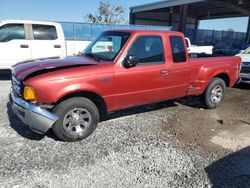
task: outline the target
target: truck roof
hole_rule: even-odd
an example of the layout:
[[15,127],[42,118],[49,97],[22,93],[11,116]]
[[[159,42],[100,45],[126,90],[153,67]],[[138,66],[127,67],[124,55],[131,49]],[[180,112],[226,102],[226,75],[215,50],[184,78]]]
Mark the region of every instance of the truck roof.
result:
[[160,30],[142,30],[138,29],[140,30],[132,29],[116,29],[112,30],[108,30],[108,31],[112,31],[116,32],[114,31],[122,32],[137,33],[150,33],[148,34],[153,33],[165,33],[172,34],[176,34],[180,35],[181,33],[183,36],[183,33],[176,31]]
[[50,21],[46,21],[32,20],[18,20],[12,19],[10,20],[1,20],[0,23],[6,24],[9,23],[13,23],[28,24],[41,24],[46,25],[44,24],[49,25],[60,25],[59,23]]

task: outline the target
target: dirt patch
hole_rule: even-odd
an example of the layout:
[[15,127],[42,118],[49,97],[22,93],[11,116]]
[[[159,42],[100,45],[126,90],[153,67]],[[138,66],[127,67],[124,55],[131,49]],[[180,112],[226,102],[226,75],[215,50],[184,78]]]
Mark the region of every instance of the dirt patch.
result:
[[228,130],[224,130],[220,131],[214,136],[210,139],[211,142],[218,145],[222,146],[224,148],[236,151],[237,150],[244,148],[250,145],[250,136],[249,138],[250,132],[250,125],[246,124],[238,124],[237,127],[234,127]]
[[175,104],[178,104],[177,113],[172,117],[168,121],[162,128],[175,133],[176,137],[182,142],[188,143],[196,146],[200,146],[204,152],[208,153],[212,152],[214,153],[226,150],[238,150],[250,145],[250,97],[250,85],[241,85],[236,88],[231,88],[227,90],[227,95],[222,105],[221,105],[215,109],[210,110],[204,109],[200,106],[199,98],[195,97],[191,97],[184,99],[177,100]]

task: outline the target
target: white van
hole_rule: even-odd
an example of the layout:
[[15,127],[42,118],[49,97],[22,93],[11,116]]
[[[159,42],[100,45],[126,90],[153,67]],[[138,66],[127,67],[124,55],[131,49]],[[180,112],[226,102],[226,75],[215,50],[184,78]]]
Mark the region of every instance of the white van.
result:
[[30,60],[49,58],[62,58],[67,55],[71,55],[76,54],[84,49],[92,41],[65,41],[63,30],[59,23],[51,22],[38,21],[24,20],[6,20],[1,22],[0,23],[0,69],[10,69],[12,65],[13,65],[19,62]]

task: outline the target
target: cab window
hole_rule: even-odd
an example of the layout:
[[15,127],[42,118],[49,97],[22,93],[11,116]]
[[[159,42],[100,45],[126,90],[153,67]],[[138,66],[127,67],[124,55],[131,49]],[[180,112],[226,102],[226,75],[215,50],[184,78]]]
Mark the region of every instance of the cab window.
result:
[[181,63],[186,62],[186,55],[185,46],[183,40],[184,39],[180,36],[170,36],[170,41],[172,53],[173,61],[175,63]]
[[25,34],[24,25],[22,24],[7,24],[1,27],[0,28],[0,42],[6,42],[17,39],[25,39]]
[[41,25],[33,24],[32,26],[33,30],[33,34],[34,40],[54,40],[58,38],[55,26],[45,25]]
[[139,61],[138,65],[160,64],[164,64],[164,52],[162,38],[159,36],[154,36],[156,35],[152,36],[141,36],[136,39],[128,51],[128,56],[135,56],[138,60]]

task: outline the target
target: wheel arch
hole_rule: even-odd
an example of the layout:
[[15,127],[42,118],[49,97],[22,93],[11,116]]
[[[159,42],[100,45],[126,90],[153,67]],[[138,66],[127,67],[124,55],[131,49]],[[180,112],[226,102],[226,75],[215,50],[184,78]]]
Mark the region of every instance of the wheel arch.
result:
[[228,88],[230,85],[230,78],[228,74],[226,73],[221,73],[216,75],[212,78],[215,79],[213,78],[218,78],[222,79],[225,83]]
[[77,92],[73,92],[66,95],[60,98],[56,103],[56,105],[68,99],[76,97],[83,97],[88,99],[94,103],[98,109],[100,116],[106,114],[107,112],[107,106],[105,100],[98,94],[94,92],[90,91],[79,91]]
[[207,82],[203,89],[201,93],[203,94],[207,91],[206,90],[209,86],[213,80],[213,79],[218,78],[222,79],[225,83],[227,88],[228,87],[230,86],[230,78],[228,74],[226,73],[217,73],[219,74],[215,74],[215,75],[211,77],[210,81]]

